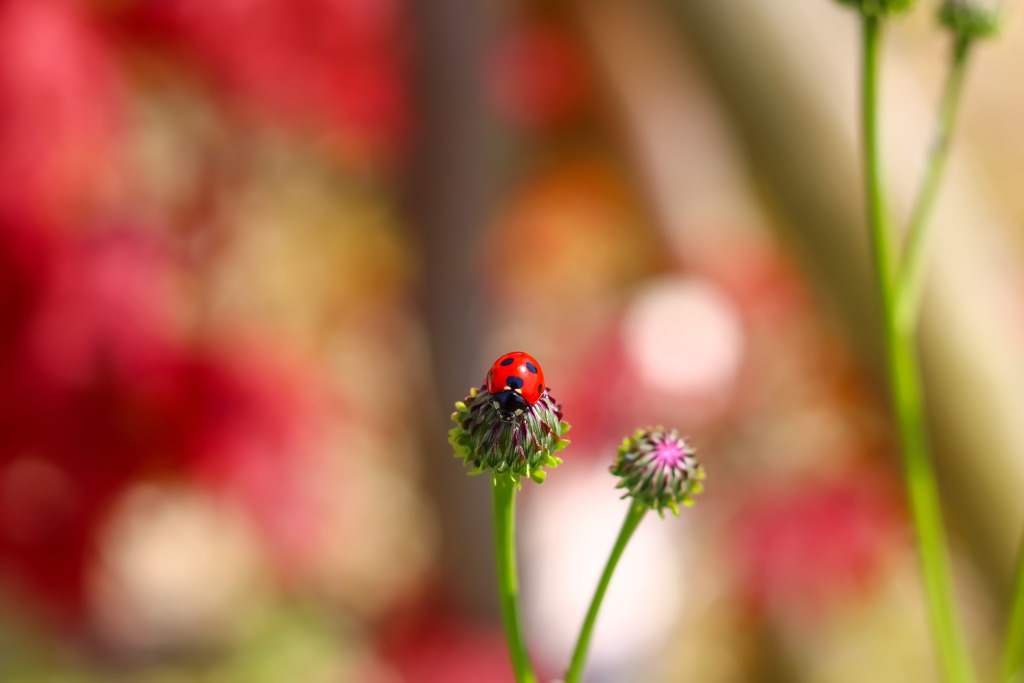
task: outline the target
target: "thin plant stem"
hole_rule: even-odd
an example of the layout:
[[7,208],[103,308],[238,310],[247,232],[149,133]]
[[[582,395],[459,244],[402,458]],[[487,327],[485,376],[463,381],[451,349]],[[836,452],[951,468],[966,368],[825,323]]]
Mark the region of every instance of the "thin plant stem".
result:
[[895,312],[896,297],[892,237],[886,225],[880,170],[877,116],[878,66],[880,26],[878,17],[863,16],[862,131],[864,149],[866,198],[871,250],[883,310],[888,377],[905,466],[907,491],[913,522],[915,526],[931,627],[946,680],[952,683],[968,683],[974,679],[965,643],[961,633],[953,593],[937,485],[928,450],[919,372],[913,333],[897,327]]
[[1018,551],[1017,577],[1011,609],[1003,655],[1000,682],[1009,683],[1021,680],[1021,674],[1024,667],[1024,539]]
[[907,233],[906,245],[900,265],[897,289],[898,299],[896,310],[897,322],[901,329],[910,329],[915,326],[924,282],[926,245],[929,233],[930,219],[946,164],[952,131],[958,109],[971,41],[968,37],[958,36],[955,40],[951,64],[942,93],[938,116],[937,127],[928,158],[925,174],[911,216]]
[[595,591],[572,656],[569,668],[565,676],[565,683],[578,683],[582,676],[593,630],[605,594],[615,569],[626,546],[648,509],[647,505],[634,501],[630,507]]
[[877,119],[878,61],[880,32],[880,19],[872,16],[863,16],[862,119],[862,143],[864,147],[864,166],[869,235],[874,264],[880,287],[887,320],[888,306],[892,299],[894,260],[893,240],[885,224],[885,208],[883,202]]
[[493,523],[496,564],[497,568],[501,614],[511,661],[517,683],[537,683],[525,644],[518,607],[518,583],[514,537],[515,531],[515,495],[517,486],[508,476],[499,474],[492,477],[493,499]]

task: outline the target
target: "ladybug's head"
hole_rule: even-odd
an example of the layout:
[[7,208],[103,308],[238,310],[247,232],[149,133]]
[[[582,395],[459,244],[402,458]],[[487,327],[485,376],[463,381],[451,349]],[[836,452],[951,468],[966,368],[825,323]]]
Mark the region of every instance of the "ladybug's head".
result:
[[505,422],[512,422],[517,420],[530,409],[530,406],[524,398],[514,390],[505,390],[491,394],[488,401],[497,413],[499,418]]

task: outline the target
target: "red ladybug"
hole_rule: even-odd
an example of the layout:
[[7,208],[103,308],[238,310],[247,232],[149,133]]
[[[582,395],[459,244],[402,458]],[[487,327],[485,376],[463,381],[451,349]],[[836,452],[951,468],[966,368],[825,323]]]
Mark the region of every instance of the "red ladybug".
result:
[[491,394],[490,402],[501,420],[511,421],[528,411],[539,399],[545,389],[543,372],[536,360],[531,356],[523,352],[511,352],[503,355],[495,361],[487,375],[486,382],[487,391]]

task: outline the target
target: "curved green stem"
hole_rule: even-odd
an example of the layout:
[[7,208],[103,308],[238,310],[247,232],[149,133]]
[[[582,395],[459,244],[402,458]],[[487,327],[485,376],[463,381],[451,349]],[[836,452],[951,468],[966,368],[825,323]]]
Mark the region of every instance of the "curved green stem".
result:
[[930,218],[948,157],[949,143],[957,112],[971,39],[960,36],[955,39],[952,60],[941,98],[936,132],[929,155],[923,181],[909,223],[906,246],[900,268],[898,285],[897,322],[902,329],[913,328],[917,318],[924,281],[926,244],[929,232]]
[[905,466],[908,498],[917,535],[931,627],[947,682],[962,683],[974,680],[954,601],[937,485],[928,450],[919,372],[912,330],[899,328],[895,315],[896,293],[892,253],[892,237],[886,226],[878,148],[877,103],[877,80],[880,24],[878,18],[864,16],[863,21],[863,67],[862,118],[867,209],[872,256],[883,308],[888,377]]
[[518,608],[518,584],[514,538],[516,485],[508,475],[492,475],[493,499],[493,521],[495,552],[499,588],[500,608],[510,656],[517,683],[532,683],[536,681],[525,644]]
[[626,546],[648,509],[647,505],[634,501],[631,505],[614,546],[605,566],[584,621],[565,679],[565,683],[577,683],[581,679],[590,642],[599,610],[613,573]]
[[1024,540],[1022,540],[1018,554],[1017,577],[1011,609],[1003,655],[1000,682],[1009,683],[1022,680],[1022,675],[1024,667]]

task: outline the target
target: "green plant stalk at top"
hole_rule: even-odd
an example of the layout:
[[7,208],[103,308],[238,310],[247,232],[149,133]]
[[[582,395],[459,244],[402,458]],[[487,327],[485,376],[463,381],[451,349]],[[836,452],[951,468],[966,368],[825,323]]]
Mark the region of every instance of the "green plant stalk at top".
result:
[[952,61],[944,87],[940,105],[936,132],[929,155],[924,178],[911,216],[897,284],[898,298],[896,309],[897,323],[901,330],[911,330],[916,324],[924,280],[926,244],[929,231],[930,219],[948,155],[950,139],[957,112],[969,51],[972,41],[970,37],[956,36]]
[[888,378],[905,467],[906,483],[911,512],[917,535],[930,621],[946,680],[952,683],[968,683],[974,680],[954,601],[937,485],[928,450],[916,349],[912,331],[898,326],[896,314],[897,294],[892,236],[886,226],[878,148],[877,105],[880,22],[879,17],[863,16],[862,128],[868,225],[872,257],[883,311]]
[[492,473],[494,546],[499,588],[500,609],[510,656],[517,683],[537,683],[526,647],[518,609],[518,584],[514,538],[515,528],[515,496],[518,486],[513,479],[503,473]]
[[627,544],[649,508],[648,504],[638,500],[633,500],[599,581],[586,616],[565,677],[565,683],[579,683],[582,676],[591,638],[601,604],[615,569]]

